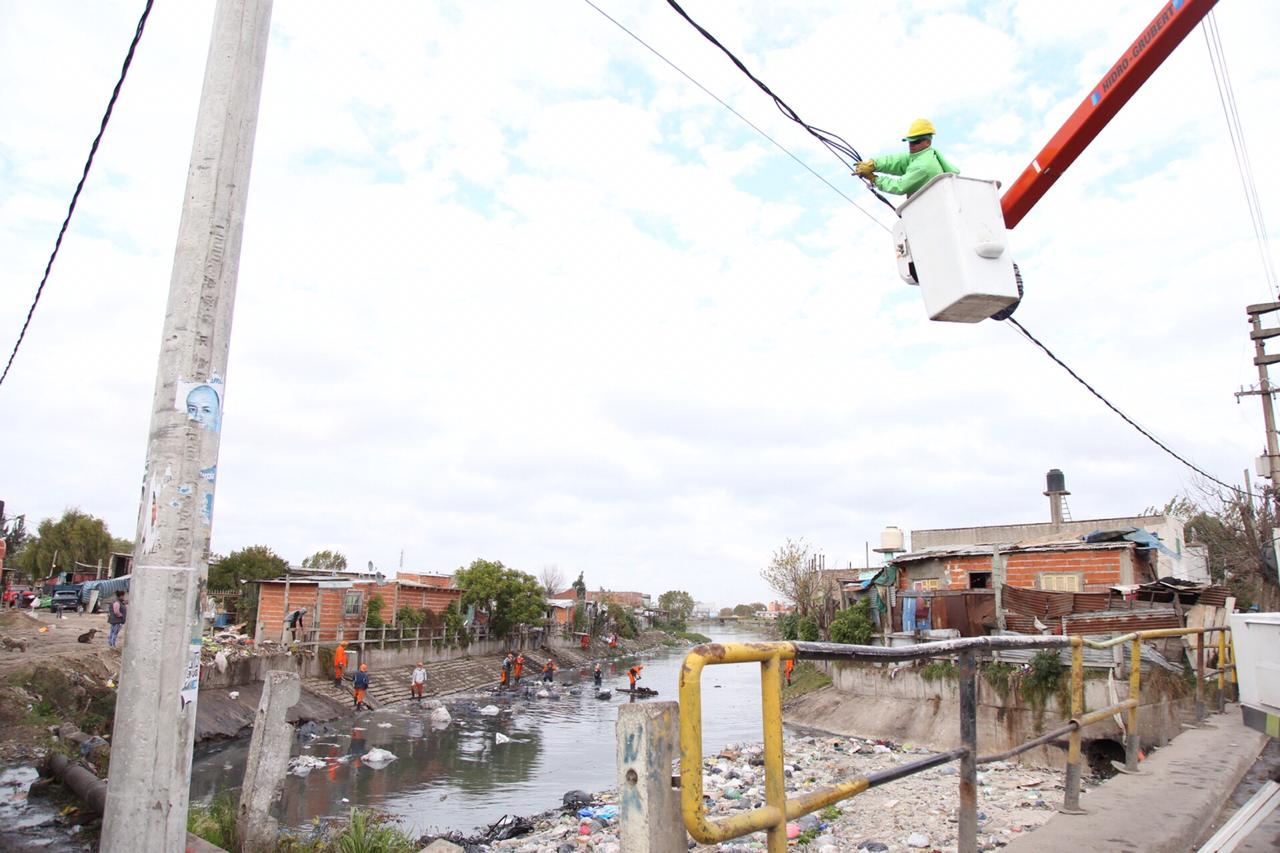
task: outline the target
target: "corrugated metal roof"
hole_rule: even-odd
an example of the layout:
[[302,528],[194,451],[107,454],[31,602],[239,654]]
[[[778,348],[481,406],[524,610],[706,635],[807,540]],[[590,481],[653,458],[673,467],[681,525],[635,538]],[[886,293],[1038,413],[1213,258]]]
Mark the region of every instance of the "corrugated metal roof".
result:
[[1061,617],[1066,635],[1083,635],[1119,633],[1166,628],[1183,628],[1182,620],[1173,609],[1105,611],[1089,613],[1077,613]]
[[[1000,546],[1000,554],[1039,552],[1116,550],[1127,550],[1136,549],[1136,544],[1131,542],[1107,542],[1087,543],[1077,539],[1053,541],[1031,540],[1025,543],[1015,543]],[[894,564],[930,559],[938,559],[956,556],[980,556],[992,554],[992,545],[980,545],[978,546],[948,547],[933,548],[901,555],[892,560]]]

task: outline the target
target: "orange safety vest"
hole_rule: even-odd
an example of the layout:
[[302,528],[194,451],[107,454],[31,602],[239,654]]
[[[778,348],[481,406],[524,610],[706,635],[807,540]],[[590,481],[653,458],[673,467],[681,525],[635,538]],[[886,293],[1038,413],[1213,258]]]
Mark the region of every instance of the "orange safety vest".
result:
[[339,647],[335,652],[333,662],[336,669],[344,669],[347,664],[347,656],[345,648]]

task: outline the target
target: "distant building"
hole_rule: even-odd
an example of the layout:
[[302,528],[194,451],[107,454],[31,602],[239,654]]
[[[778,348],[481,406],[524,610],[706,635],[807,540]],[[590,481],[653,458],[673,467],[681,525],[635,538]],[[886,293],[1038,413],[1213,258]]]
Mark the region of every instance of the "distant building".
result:
[[[369,601],[376,596],[382,599],[381,616],[386,623],[393,624],[398,609],[405,607],[441,614],[453,603],[461,600],[462,590],[449,586],[403,579],[381,582],[362,575],[346,576],[335,574],[305,575],[258,581],[258,623],[261,627],[261,637],[270,640],[284,637],[284,619],[294,610],[305,608],[304,626],[306,630],[318,629],[318,634],[307,637],[322,642],[333,642],[340,636],[355,636],[367,621]],[[401,573],[411,578],[413,573]]]
[[717,609],[714,603],[704,602],[696,602],[690,616],[696,619],[704,619],[713,617],[717,614]]

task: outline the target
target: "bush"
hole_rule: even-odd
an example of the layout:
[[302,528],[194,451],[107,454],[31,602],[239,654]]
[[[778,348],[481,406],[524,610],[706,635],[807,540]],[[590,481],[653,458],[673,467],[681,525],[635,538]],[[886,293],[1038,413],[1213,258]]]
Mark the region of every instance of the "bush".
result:
[[446,642],[450,645],[465,649],[470,644],[470,636],[465,622],[465,618],[456,601],[450,603],[443,616],[443,623],[445,628]]
[[1068,664],[1063,663],[1057,650],[1051,649],[1039,650],[1033,657],[1026,674],[1021,680],[1020,693],[1037,712],[1037,728],[1042,724],[1044,711],[1049,697],[1057,695],[1063,712],[1069,708],[1069,680],[1066,676],[1069,670]]
[[874,631],[874,625],[870,617],[870,601],[864,598],[854,606],[837,612],[830,626],[830,636],[832,641],[838,643],[864,645],[869,643]]
[[778,629],[784,640],[789,640],[793,641],[799,639],[798,630],[799,615],[793,611],[778,618],[777,623]]
[[384,599],[379,595],[375,595],[370,597],[367,608],[366,626],[370,628],[381,628],[385,623],[381,615],[384,605]]
[[956,666],[950,659],[939,659],[931,661],[921,669],[921,678],[927,683],[956,678]]
[[228,850],[238,849],[236,834],[236,822],[238,807],[238,797],[235,791],[223,790],[214,796],[208,805],[191,805],[188,812],[187,831],[218,847]]
[[802,641],[813,642],[818,640],[820,635],[819,628],[817,621],[813,616],[805,616],[800,618],[796,625],[796,632],[798,639]]

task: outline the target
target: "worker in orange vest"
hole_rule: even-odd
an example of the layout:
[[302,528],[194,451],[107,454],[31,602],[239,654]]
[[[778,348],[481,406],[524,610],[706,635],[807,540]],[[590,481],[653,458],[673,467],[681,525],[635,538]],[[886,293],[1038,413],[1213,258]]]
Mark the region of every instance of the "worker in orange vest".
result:
[[370,679],[367,672],[368,669],[367,664],[361,663],[357,673],[353,679],[353,687],[354,709],[358,710],[362,707],[366,709],[371,709],[365,702],[366,693],[370,683]]
[[523,667],[525,660],[522,652],[516,655],[514,662],[514,681],[517,686],[521,680]]
[[345,641],[341,641],[338,645],[334,653],[333,662],[334,684],[337,687],[341,687],[343,673],[348,664],[348,660]]
[[558,668],[555,663],[554,660],[549,658],[544,665],[542,672],[542,678],[543,682],[554,682],[554,671]]
[[640,673],[644,666],[638,664],[628,669],[628,674],[630,682],[630,687],[632,691],[636,690],[636,684],[640,677]]
[[787,686],[791,686],[792,682],[792,674],[795,663],[794,659],[788,659],[785,663],[785,677]]
[[588,650],[590,645],[590,638],[589,634],[585,633],[581,637],[580,641],[582,650]]

